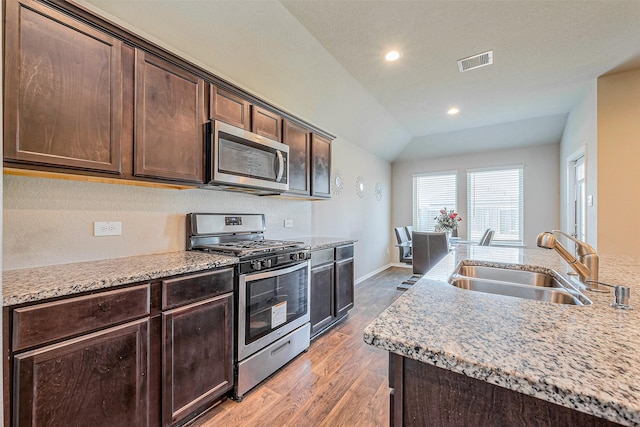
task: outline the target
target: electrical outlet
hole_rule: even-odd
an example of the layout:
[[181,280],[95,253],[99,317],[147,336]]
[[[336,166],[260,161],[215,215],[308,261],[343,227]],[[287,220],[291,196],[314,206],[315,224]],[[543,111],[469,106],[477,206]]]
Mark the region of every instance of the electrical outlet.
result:
[[293,220],[289,219],[284,221],[284,226],[285,228],[289,228],[293,227]]
[[122,234],[122,221],[113,221],[109,222],[94,222],[94,236],[116,236]]

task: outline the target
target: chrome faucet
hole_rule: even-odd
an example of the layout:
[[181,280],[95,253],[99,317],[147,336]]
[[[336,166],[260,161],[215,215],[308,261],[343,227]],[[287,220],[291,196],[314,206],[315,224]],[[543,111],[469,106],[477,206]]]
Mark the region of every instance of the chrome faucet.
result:
[[[542,248],[551,249],[555,249],[558,253],[569,265],[578,274],[580,282],[589,290],[604,292],[608,292],[608,290],[599,287],[597,283],[598,279],[598,256],[594,248],[590,245],[568,234],[558,230],[540,233],[537,238],[537,246]],[[554,233],[558,233],[563,235],[576,243],[579,260],[566,249],[556,238]]]

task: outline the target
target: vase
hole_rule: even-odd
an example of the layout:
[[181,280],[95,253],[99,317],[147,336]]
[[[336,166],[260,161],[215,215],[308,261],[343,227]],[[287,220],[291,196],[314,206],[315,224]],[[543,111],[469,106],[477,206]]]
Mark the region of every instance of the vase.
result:
[[447,249],[450,250],[451,250],[451,244],[452,230],[447,230],[443,231],[445,232],[447,244]]

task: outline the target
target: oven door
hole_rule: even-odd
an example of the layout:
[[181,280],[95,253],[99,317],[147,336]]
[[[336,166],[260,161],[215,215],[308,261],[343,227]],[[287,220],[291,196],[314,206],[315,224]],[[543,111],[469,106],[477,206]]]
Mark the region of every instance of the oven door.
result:
[[238,361],[242,360],[299,327],[310,321],[309,303],[310,293],[310,266],[308,260],[289,267],[263,272],[239,275],[238,336]]

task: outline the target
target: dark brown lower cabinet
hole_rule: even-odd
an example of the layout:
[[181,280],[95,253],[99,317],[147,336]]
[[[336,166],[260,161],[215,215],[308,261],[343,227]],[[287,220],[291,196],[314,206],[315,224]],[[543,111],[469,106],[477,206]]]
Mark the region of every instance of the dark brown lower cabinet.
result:
[[147,426],[148,402],[148,319],[142,319],[109,329],[16,355],[14,362],[14,426],[102,426],[106,427]]
[[311,334],[314,335],[328,327],[334,320],[334,282],[334,264],[333,259],[328,263],[311,269],[310,302]]
[[311,326],[311,338],[315,337],[345,317],[354,305],[354,244],[349,244],[311,252],[310,308]]
[[390,352],[389,384],[392,389],[390,396],[390,426],[422,427],[427,426],[457,427],[478,426],[488,427],[527,426],[549,427],[556,426],[610,427],[618,424],[578,411],[453,372]]
[[196,410],[215,401],[232,388],[233,384],[232,353],[233,297],[230,293],[163,313],[164,348],[163,355],[163,391],[162,400],[163,426],[172,425],[189,416]]
[[336,260],[335,265],[335,274],[336,294],[335,298],[336,304],[336,316],[341,317],[347,314],[347,313],[354,305],[354,260],[352,254],[350,258]]
[[216,404],[233,388],[233,297],[234,269],[227,267],[82,295],[3,308],[4,426],[102,426],[107,427],[178,426],[190,421],[194,416]]

